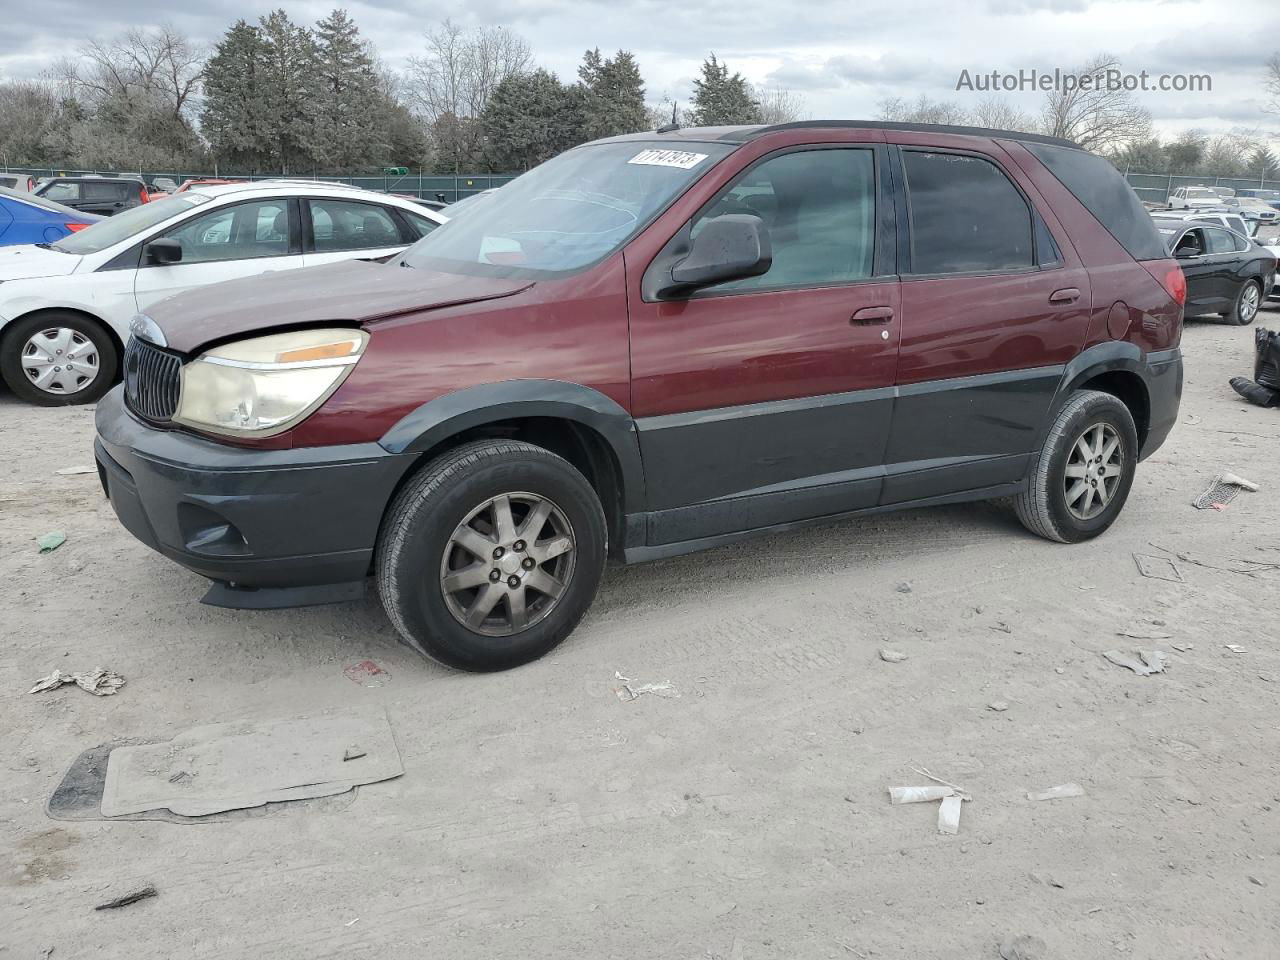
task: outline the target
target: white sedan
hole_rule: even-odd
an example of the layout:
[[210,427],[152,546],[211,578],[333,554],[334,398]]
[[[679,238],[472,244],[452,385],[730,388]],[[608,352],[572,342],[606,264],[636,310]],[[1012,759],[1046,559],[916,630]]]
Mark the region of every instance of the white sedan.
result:
[[397,253],[445,221],[446,216],[401,198],[338,185],[301,181],[264,181],[200,187],[138,206],[52,243],[0,248],[0,375],[17,396],[34,403],[51,406],[96,401],[116,381],[132,318],[161,299],[198,286],[263,273],[356,258],[377,258]]

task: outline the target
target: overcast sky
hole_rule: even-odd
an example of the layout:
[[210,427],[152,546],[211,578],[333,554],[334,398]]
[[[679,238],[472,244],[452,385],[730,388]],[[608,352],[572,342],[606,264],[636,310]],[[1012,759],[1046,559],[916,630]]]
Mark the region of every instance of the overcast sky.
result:
[[[486,0],[442,6],[387,0],[367,0],[345,5],[388,64],[398,68],[422,47],[422,32],[446,12],[465,25],[503,24],[528,39],[538,63],[571,80],[584,48],[630,49],[639,59],[651,102],[666,96],[686,102],[701,59],[711,50],[754,82],[780,86],[800,93],[811,118],[870,118],[885,97],[926,95],[970,105],[984,94],[955,91],[961,69],[978,72],[1068,69],[1100,51],[1113,52],[1130,72],[1211,74],[1212,92],[1139,94],[1166,135],[1193,127],[1213,131],[1244,127],[1280,137],[1280,117],[1264,113],[1263,64],[1280,46],[1276,0],[1233,0],[1229,3],[1188,0],[867,0],[820,5],[761,0],[702,2],[683,0]],[[0,77],[37,75],[54,57],[71,52],[78,34],[107,37],[134,24],[169,20],[203,41],[215,41],[235,18],[255,19],[268,9],[238,0],[208,0],[192,5],[146,0],[120,0],[107,4],[85,0],[46,0],[27,14],[0,19]],[[284,7],[296,21],[312,22],[333,7],[331,2],[292,2]],[[1044,94],[1030,93],[1009,97],[1025,110],[1035,112]]]

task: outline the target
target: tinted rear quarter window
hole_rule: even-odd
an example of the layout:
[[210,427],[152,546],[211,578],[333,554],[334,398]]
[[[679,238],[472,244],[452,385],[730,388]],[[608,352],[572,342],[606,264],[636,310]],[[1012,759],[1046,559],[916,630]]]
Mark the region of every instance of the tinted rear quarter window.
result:
[[906,173],[912,252],[912,273],[919,274],[994,272],[1031,268],[1034,264],[1031,211],[1022,196],[994,162],[968,155],[905,150],[902,155]]
[[1167,256],[1159,235],[1149,215],[1134,191],[1120,173],[1105,159],[1079,149],[1031,142],[1022,145],[1037,158],[1109,232],[1135,260],[1163,259]]

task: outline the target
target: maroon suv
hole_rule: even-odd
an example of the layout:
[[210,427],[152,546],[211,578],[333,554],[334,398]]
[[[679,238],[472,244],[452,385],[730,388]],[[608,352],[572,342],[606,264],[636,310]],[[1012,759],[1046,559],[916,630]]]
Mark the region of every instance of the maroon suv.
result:
[[354,598],[372,574],[389,616],[410,645],[446,663],[469,669],[505,668],[544,654],[572,631],[597,592],[607,554],[631,562],[671,556],[832,516],[1008,496],[1031,531],[1064,543],[1089,539],[1111,526],[1129,494],[1137,462],[1159,447],[1175,422],[1181,387],[1182,275],[1134,193],[1109,163],[1062,140],[989,130],[858,122],[812,122],[763,127],[706,128],[619,137],[576,147],[503,187],[490,201],[387,262],[351,262],[234,281],[176,296],[136,319],[122,384],[98,405],[96,453],[105,488],[123,524],[148,545],[215,582],[205,601],[239,607],[283,606]]

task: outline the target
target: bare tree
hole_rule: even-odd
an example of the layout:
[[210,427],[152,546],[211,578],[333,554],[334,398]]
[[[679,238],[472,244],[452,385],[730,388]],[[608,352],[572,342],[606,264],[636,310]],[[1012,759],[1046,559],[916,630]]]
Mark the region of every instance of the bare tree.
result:
[[1084,148],[1096,151],[1113,150],[1133,141],[1149,138],[1152,127],[1150,113],[1137,102],[1132,93],[1123,89],[1113,89],[1100,80],[1110,71],[1120,70],[1120,59],[1107,54],[1100,54],[1072,72],[1075,76],[1093,78],[1090,82],[1047,92],[1040,121],[1045,133],[1074,141]]
[[456,167],[463,163],[479,162],[483,136],[477,121],[493,92],[505,78],[528,71],[532,65],[531,51],[525,40],[503,27],[483,27],[468,31],[446,19],[440,26],[426,33],[426,50],[423,55],[411,58],[405,79],[408,98],[434,133],[438,155],[445,164]]
[[975,126],[993,129],[1029,132],[1035,132],[1038,128],[1037,121],[1031,116],[1019,110],[1007,100],[992,96],[984,99],[969,111],[969,122]]
[[775,124],[793,122],[809,118],[803,97],[790,90],[777,87],[756,86],[752,92],[757,103],[762,122],[766,124]]
[[197,97],[207,52],[167,23],[156,30],[133,29],[111,41],[91,40],[79,47],[76,58],[59,60],[53,71],[66,93],[96,109],[113,102],[133,105],[143,100],[162,105],[176,120],[186,121]]
[[968,118],[966,112],[956,104],[945,101],[935,101],[922,94],[913,102],[896,96],[880,101],[878,118],[887,121],[958,125],[965,124]]
[[1266,63],[1266,71],[1264,85],[1270,97],[1266,109],[1270,112],[1280,114],[1280,52],[1272,55]]

